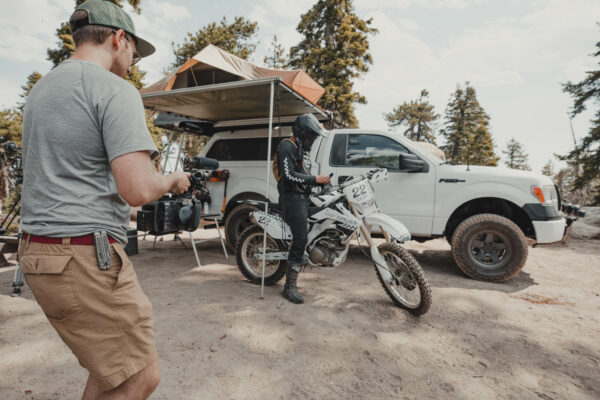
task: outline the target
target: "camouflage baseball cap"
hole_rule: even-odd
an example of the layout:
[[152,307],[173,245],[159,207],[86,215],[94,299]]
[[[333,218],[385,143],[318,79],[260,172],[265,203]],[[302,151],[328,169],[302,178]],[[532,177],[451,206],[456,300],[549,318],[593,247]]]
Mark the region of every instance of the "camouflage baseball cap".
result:
[[155,47],[135,34],[135,26],[130,16],[120,7],[110,1],[102,0],[88,0],[77,7],[76,10],[83,10],[87,11],[88,19],[69,20],[72,33],[81,26],[90,25],[99,25],[121,29],[133,36],[136,41],[136,49],[141,57],[146,57],[155,52]]

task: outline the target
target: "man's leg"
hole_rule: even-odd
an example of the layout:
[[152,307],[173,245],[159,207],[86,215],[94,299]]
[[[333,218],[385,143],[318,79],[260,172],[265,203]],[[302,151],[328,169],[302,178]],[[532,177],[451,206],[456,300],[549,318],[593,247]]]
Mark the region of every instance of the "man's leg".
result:
[[118,400],[122,399],[145,400],[156,388],[160,380],[160,372],[157,360],[151,364],[126,380],[117,387],[107,392],[102,392],[99,384],[95,378],[90,374],[81,400]]
[[307,241],[308,202],[304,197],[295,194],[290,196],[286,196],[284,207],[286,221],[290,227],[293,239],[287,262],[288,267],[287,272],[283,295],[290,301],[297,304],[303,303],[303,299],[298,291],[297,284],[297,280],[300,270]]

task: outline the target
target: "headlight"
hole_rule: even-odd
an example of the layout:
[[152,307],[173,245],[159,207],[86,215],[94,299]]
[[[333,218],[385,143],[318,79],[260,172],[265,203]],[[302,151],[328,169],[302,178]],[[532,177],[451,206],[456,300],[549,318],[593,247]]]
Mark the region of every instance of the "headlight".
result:
[[542,204],[547,205],[553,205],[558,211],[558,197],[556,189],[553,185],[545,185],[541,186],[532,186],[532,193]]

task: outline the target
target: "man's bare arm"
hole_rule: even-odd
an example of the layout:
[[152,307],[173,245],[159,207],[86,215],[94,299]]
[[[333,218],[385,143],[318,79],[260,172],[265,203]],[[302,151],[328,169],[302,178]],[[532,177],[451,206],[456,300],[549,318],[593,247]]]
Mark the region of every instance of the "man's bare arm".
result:
[[157,172],[152,162],[148,151],[141,151],[126,154],[115,158],[110,164],[112,170],[115,178],[119,194],[124,198],[126,202],[132,206],[140,206],[151,202],[158,199],[168,192],[179,194],[185,192],[188,188],[190,184],[189,179],[189,174],[180,171],[167,175],[162,175]]

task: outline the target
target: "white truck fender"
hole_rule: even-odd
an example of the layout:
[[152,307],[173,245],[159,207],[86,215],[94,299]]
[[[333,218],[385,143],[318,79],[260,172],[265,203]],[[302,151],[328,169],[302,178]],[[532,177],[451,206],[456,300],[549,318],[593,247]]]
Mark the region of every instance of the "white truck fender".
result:
[[374,228],[379,227],[383,228],[393,239],[399,242],[405,242],[411,240],[411,235],[408,229],[400,222],[384,214],[380,213],[375,213],[365,217],[365,223],[370,231],[374,231]]

